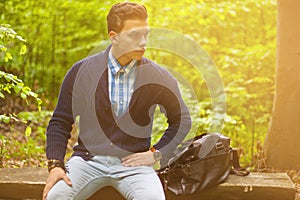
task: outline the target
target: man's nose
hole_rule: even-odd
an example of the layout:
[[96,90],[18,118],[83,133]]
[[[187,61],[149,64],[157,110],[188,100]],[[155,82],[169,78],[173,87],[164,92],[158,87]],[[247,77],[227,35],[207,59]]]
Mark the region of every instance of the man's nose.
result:
[[145,47],[147,44],[147,38],[145,37],[141,37],[140,41],[139,42],[139,46],[141,47]]

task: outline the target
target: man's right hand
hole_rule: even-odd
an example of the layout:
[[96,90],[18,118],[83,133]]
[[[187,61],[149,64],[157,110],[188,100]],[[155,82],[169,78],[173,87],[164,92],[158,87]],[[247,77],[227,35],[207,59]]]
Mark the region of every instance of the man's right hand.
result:
[[58,181],[63,180],[70,186],[72,186],[71,180],[68,177],[63,169],[59,167],[54,167],[50,172],[47,179],[45,187],[43,193],[43,200],[46,200],[48,193],[50,190]]

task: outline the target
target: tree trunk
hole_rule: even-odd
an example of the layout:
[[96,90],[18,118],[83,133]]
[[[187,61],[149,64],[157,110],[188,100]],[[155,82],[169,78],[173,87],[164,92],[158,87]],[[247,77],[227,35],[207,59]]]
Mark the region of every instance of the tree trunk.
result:
[[265,145],[267,157],[267,161],[270,166],[279,169],[300,169],[300,11],[299,13],[300,4],[300,0],[278,0],[278,16],[277,39],[277,60],[276,83],[276,87],[272,119],[270,129],[267,136]]

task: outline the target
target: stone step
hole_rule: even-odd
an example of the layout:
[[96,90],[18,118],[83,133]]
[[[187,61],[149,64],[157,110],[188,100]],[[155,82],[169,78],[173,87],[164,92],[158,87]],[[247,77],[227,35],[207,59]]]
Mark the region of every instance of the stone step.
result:
[[[296,191],[295,187],[290,178],[284,173],[251,173],[249,176],[243,177],[232,175],[229,176],[225,183],[223,183],[216,187],[208,189],[200,193],[184,196],[176,196],[169,192],[166,195],[168,200],[193,200],[197,199],[212,200],[295,200]],[[16,169],[6,168],[2,168],[0,171],[0,200],[19,199],[41,199],[43,188],[48,174],[46,169],[42,168],[20,168]],[[107,187],[100,190],[88,200],[97,200],[101,199],[110,200],[125,200],[117,191],[110,187]]]

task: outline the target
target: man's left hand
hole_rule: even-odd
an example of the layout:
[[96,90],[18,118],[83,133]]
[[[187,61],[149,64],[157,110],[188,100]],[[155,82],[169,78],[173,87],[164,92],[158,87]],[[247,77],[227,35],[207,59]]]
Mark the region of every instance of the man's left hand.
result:
[[153,157],[153,153],[150,149],[149,151],[139,153],[135,153],[130,155],[123,158],[122,157],[122,162],[123,166],[129,167],[142,166],[151,166],[155,164],[155,161]]

